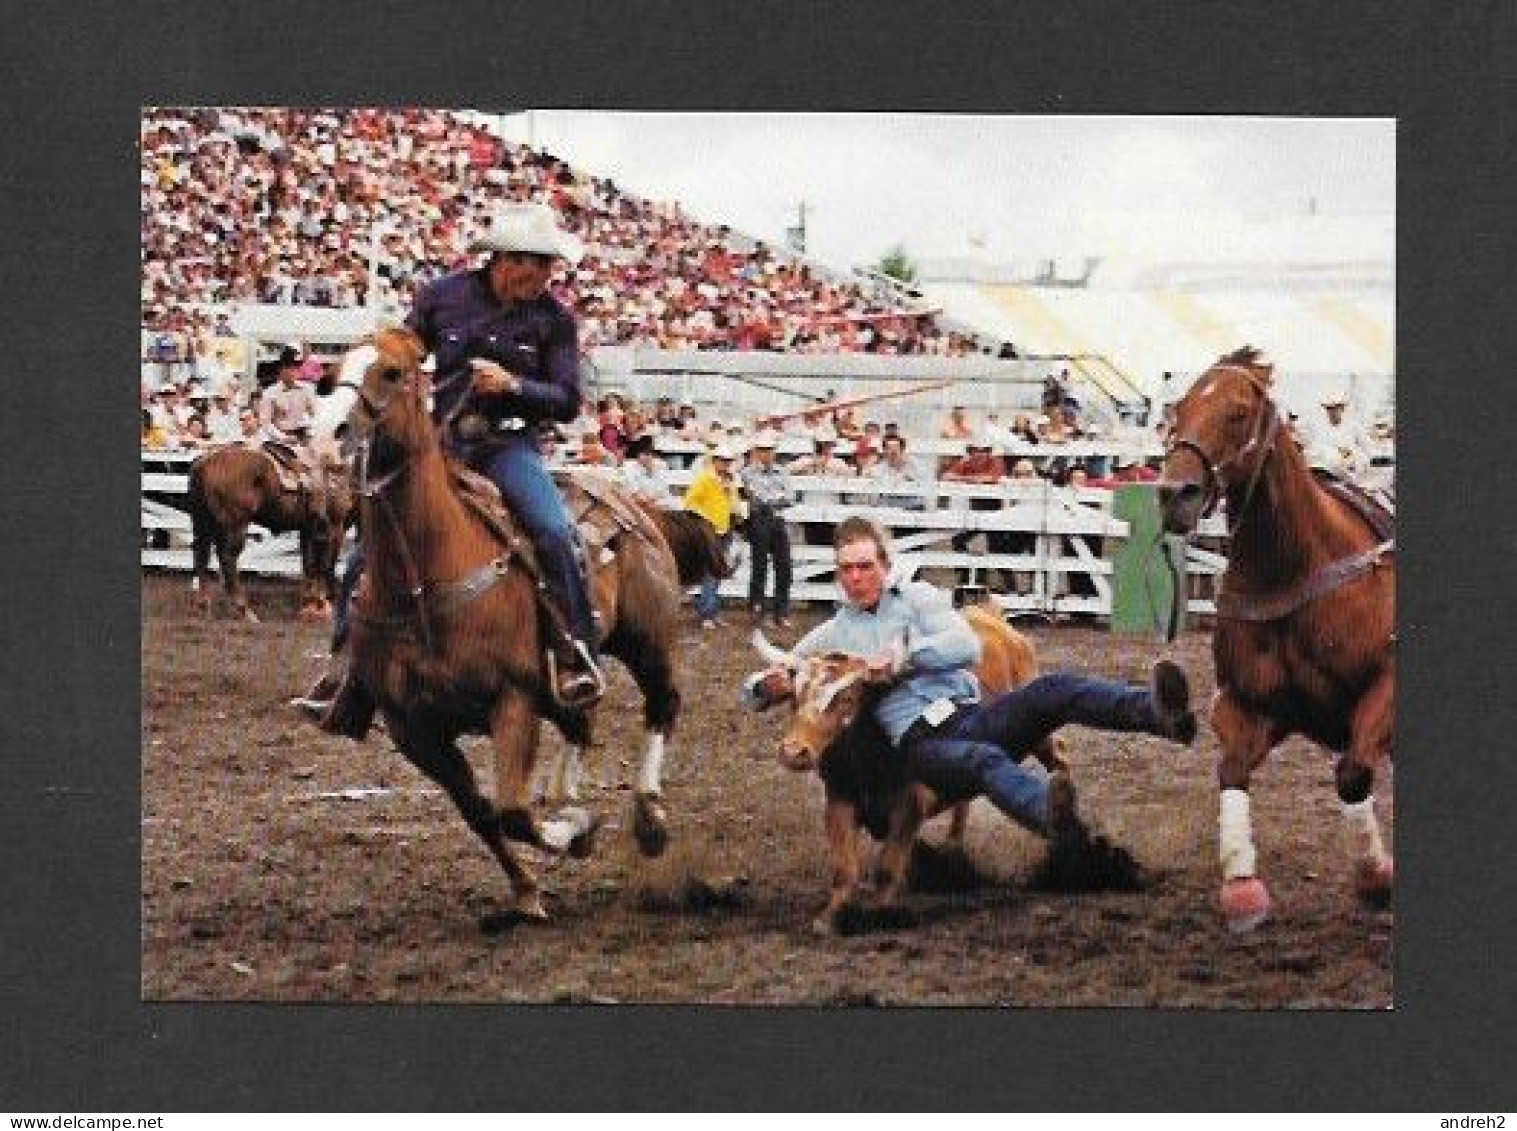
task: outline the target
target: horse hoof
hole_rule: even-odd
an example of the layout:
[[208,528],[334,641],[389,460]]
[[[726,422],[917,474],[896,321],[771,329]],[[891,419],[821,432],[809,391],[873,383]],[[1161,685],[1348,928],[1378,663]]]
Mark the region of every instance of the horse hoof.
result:
[[645,857],[657,857],[666,850],[669,840],[667,824],[667,814],[658,795],[639,793],[634,800],[633,833],[640,850]]
[[597,835],[602,823],[601,817],[592,813],[588,822],[584,828],[573,836],[566,849],[567,854],[576,859],[587,859],[593,854]]
[[1367,904],[1375,908],[1384,908],[1392,902],[1394,875],[1394,866],[1392,858],[1386,857],[1380,860],[1364,861],[1358,865],[1355,876],[1355,888],[1360,898]]
[[1237,935],[1253,930],[1265,921],[1269,913],[1270,901],[1267,889],[1263,883],[1255,877],[1240,877],[1225,882],[1221,890],[1220,903],[1229,931]]
[[244,609],[242,612],[243,619],[250,624],[260,624],[261,622],[258,616],[250,609]]

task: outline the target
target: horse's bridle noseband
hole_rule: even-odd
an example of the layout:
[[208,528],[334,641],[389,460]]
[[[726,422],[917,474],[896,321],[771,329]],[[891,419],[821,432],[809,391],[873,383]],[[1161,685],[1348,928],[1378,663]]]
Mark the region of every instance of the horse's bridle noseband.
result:
[[1235,530],[1252,498],[1265,466],[1273,452],[1280,432],[1281,417],[1264,384],[1251,372],[1240,365],[1213,366],[1213,371],[1228,369],[1241,373],[1261,398],[1249,426],[1249,438],[1232,456],[1220,462],[1215,461],[1199,441],[1185,435],[1176,434],[1169,437],[1164,448],[1166,459],[1177,450],[1189,451],[1197,458],[1204,472],[1202,517],[1210,517],[1225,494],[1224,470],[1239,463],[1248,453],[1259,450],[1242,502],[1236,514],[1228,513],[1229,533]]

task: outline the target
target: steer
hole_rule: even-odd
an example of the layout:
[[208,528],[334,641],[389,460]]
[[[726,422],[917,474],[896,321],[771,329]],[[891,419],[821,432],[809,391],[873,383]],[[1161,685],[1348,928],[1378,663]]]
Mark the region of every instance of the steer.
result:
[[[952,807],[951,840],[962,845],[969,801],[945,802],[928,786],[910,781],[905,765],[865,707],[872,703],[864,678],[865,660],[837,653],[799,658],[783,652],[755,632],[754,643],[770,663],[791,668],[795,711],[777,749],[781,764],[797,773],[815,769],[824,781],[826,796],[825,820],[832,868],[831,897],[814,926],[827,933],[837,929],[856,891],[860,873],[857,829],[865,828],[882,843],[879,855],[880,886],[876,903],[886,907],[898,902],[904,886],[913,842],[922,822]],[[990,607],[973,606],[962,613],[981,642],[981,658],[973,670],[986,697],[1022,685],[1039,673],[1032,644]],[[1056,740],[1049,737],[1031,752],[1050,772],[1066,768]]]

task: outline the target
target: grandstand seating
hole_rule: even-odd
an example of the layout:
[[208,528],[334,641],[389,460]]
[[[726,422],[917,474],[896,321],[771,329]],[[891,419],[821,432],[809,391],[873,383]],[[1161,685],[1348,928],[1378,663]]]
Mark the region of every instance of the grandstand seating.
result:
[[464,263],[467,242],[503,201],[549,200],[588,247],[583,262],[563,269],[556,282],[577,307],[586,346],[625,344],[675,349],[754,349],[792,352],[965,355],[979,348],[970,336],[942,326],[908,297],[841,277],[726,228],[699,223],[674,205],[653,204],[543,152],[510,142],[456,113],[426,110],[243,108],[150,108],[141,121],[142,301],[145,327],[180,329],[183,310],[210,304],[275,303],[329,308],[406,307],[419,285]]

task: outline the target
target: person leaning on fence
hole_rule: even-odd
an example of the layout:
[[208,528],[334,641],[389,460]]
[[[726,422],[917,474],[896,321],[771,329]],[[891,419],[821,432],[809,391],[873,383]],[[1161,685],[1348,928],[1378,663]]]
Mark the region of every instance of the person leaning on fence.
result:
[[927,510],[926,490],[931,482],[908,457],[906,438],[897,434],[885,435],[882,448],[882,457],[871,470],[871,475],[879,489],[878,505],[889,508],[917,511]]
[[[1087,833],[1077,814],[1074,787],[1064,770],[1047,780],[1018,764],[1039,742],[1069,723],[1116,731],[1147,733],[1185,746],[1194,742],[1197,726],[1185,672],[1167,659],[1154,664],[1147,686],[1126,684],[1070,671],[1050,672],[987,700],[972,670],[980,655],[980,640],[945,595],[924,581],[890,582],[890,543],[881,528],[859,515],[838,525],[834,561],[843,599],[836,614],[804,637],[790,652],[795,657],[838,652],[868,660],[865,679],[881,691],[871,715],[862,713],[841,741],[848,742],[854,729],[879,724],[892,746],[879,757],[901,756],[912,779],[928,785],[949,802],[984,794],[997,808],[1025,828],[1053,839],[1083,840]],[[742,685],[740,703],[760,711],[795,695],[789,667],[777,666],[749,676]]]
[[[785,468],[791,475],[845,477],[852,474],[852,467],[834,454],[837,441],[836,435],[829,430],[813,435],[813,453],[793,461]],[[831,543],[833,523],[829,521],[813,521],[802,524],[806,545],[825,546]],[[839,501],[839,493],[832,491],[807,490],[803,492],[801,501],[807,505],[836,506]]]
[[[982,485],[996,485],[1005,481],[1005,458],[995,453],[995,442],[984,432],[971,438],[966,444],[966,455],[949,466],[941,475],[943,481]],[[1009,531],[985,531],[986,550],[991,554],[1007,554],[1012,552]],[[969,498],[968,509],[977,512],[995,512],[1004,509],[1000,498]],[[965,553],[978,532],[970,530],[954,536],[950,544],[956,552]],[[970,585],[972,571],[963,568],[959,572],[959,584]],[[1005,579],[997,569],[996,573],[1003,589]]]
[[746,534],[750,549],[749,609],[755,626],[762,622],[769,564],[774,563],[774,586],[769,608],[774,624],[782,628],[790,627],[788,616],[792,573],[791,546],[784,513],[795,501],[787,473],[775,463],[777,436],[764,430],[758,434],[749,446],[748,461],[739,476],[749,509],[746,524]]
[[[722,554],[725,558],[731,543],[734,522],[741,513],[741,502],[733,469],[738,452],[724,441],[714,447],[706,461],[698,468],[682,500],[683,508],[699,515],[711,524],[720,541]],[[717,578],[709,575],[702,582],[696,602],[696,613],[703,629],[712,629],[722,623],[719,618],[720,607]]]

